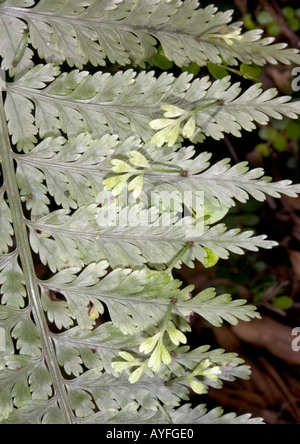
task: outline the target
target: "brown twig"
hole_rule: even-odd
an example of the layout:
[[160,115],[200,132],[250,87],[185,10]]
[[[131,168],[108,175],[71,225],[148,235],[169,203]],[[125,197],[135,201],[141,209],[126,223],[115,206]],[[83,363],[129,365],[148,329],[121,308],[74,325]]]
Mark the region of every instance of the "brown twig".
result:
[[259,2],[265,11],[269,12],[270,14],[281,29],[282,33],[287,37],[293,47],[300,48],[300,38],[289,26],[279,6],[275,0],[260,0]]
[[246,14],[248,11],[248,0],[235,0],[235,3],[238,8],[241,12],[242,16],[246,15]]
[[236,163],[240,163],[239,158],[234,147],[233,146],[230,140],[226,135],[224,138],[224,140],[230,153],[232,157],[235,162]]
[[284,381],[276,370],[266,359],[262,357],[261,360],[267,371],[273,379],[274,381],[286,400],[286,402],[282,403],[282,410],[288,410],[295,420],[299,423],[300,419],[300,411],[297,405],[300,399],[295,398],[291,393],[288,387]]

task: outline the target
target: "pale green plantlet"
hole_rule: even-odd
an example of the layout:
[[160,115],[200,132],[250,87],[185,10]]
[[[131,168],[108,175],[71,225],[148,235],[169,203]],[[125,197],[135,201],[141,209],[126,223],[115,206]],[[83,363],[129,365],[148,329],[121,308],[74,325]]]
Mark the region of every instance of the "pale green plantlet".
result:
[[192,379],[188,379],[188,383],[193,391],[197,394],[202,395],[204,393],[205,389],[205,387],[203,383],[202,383],[198,380]]
[[[196,376],[201,376],[208,379],[212,381],[217,381],[222,373],[222,372],[219,367],[215,367],[204,371],[200,373]],[[205,384],[203,384],[200,380],[196,379],[193,379],[189,377],[186,380],[194,392],[201,395],[205,392]]]
[[191,139],[193,136],[195,132],[196,128],[196,123],[195,116],[192,116],[188,121],[183,128],[182,133],[183,137]]
[[215,366],[208,358],[199,364],[190,374],[180,377],[176,378],[170,382],[174,383],[175,382],[186,381],[191,388],[196,393],[201,395],[207,391],[207,386],[204,381],[196,378],[205,378],[212,381],[217,381],[222,373],[221,366]]
[[133,367],[138,367],[130,374],[129,378],[129,382],[132,384],[137,383],[141,377],[144,371],[147,364],[144,362],[139,361],[133,357],[130,353],[126,352],[120,352],[119,355],[125,361],[115,361],[112,363],[112,367],[115,372],[120,374],[121,373],[130,369]]
[[207,248],[205,248],[207,255],[204,259],[203,262],[204,267],[206,268],[210,268],[216,265],[219,261],[220,257]]
[[[172,118],[179,117],[186,114],[186,112],[185,110],[178,107],[179,106],[171,105],[165,105],[161,107],[161,108],[164,112],[165,110],[164,117],[168,118]],[[160,129],[165,127],[166,126],[161,126],[160,128],[159,120],[155,121],[158,122],[156,124],[153,122],[151,123],[151,127],[154,129]],[[164,119],[162,119],[162,125],[164,125]],[[157,126],[156,128],[154,127]]]
[[220,374],[222,374],[221,368],[217,366],[211,367],[212,363],[209,359],[202,361],[193,371],[191,375],[192,376],[203,376],[208,378],[209,379],[216,380]]
[[116,361],[112,363],[112,369],[115,370],[116,373],[121,373],[128,369],[132,368],[130,367],[137,365],[131,362],[120,361]]
[[161,335],[154,350],[151,355],[149,360],[148,363],[149,368],[153,370],[156,373],[160,371],[162,363],[166,365],[170,365],[172,361],[171,355],[165,346],[163,342],[163,338]]
[[126,173],[135,172],[134,168],[130,166],[130,165],[123,161],[118,159],[114,159],[110,161],[113,166],[112,171],[119,174],[124,173]]
[[144,186],[144,181],[145,175],[149,175],[150,173],[183,174],[183,170],[172,168],[169,169],[161,166],[152,168],[145,156],[141,153],[136,151],[131,151],[129,154],[129,162],[136,168],[134,168],[126,162],[122,160],[114,159],[110,162],[113,166],[112,171],[118,174],[123,173],[124,175],[110,177],[104,180],[103,183],[107,191],[112,190],[113,196],[118,196],[123,190],[128,181],[134,176],[137,176],[128,183],[128,190],[129,192],[133,191],[133,198],[137,199],[141,196]]
[[140,346],[139,351],[146,354],[150,354],[154,349],[161,338],[162,337],[162,333],[160,332],[145,340]]
[[[120,174],[124,173],[124,176],[116,176],[110,177],[104,180],[105,189],[108,191],[112,190],[113,196],[119,196],[123,190],[127,182],[135,175],[137,176],[129,183],[128,187],[128,191],[133,191],[133,195],[134,199],[138,199],[143,191],[144,179],[144,171],[141,175],[141,170],[134,168],[130,165],[124,161],[118,159],[114,159],[110,161],[113,166],[112,171],[115,173]],[[150,165],[145,156],[137,151],[131,151],[129,161],[132,165],[138,168],[146,169],[150,169]]]
[[126,185],[128,181],[135,173],[129,173],[123,175],[115,176],[107,178],[104,182],[105,188],[108,191],[112,190],[112,194],[116,197],[119,196]]
[[182,332],[171,325],[170,325],[167,330],[167,332],[169,336],[171,341],[174,345],[179,346],[182,342],[182,344],[186,344],[187,343],[187,339],[185,335]]
[[225,35],[220,34],[218,37],[220,38],[220,37],[224,39],[224,40],[228,46],[233,46],[234,44],[234,40],[242,41],[243,37],[241,34],[241,30],[239,29],[229,34],[225,34]]
[[133,384],[137,383],[140,379],[144,371],[145,365],[142,365],[137,368],[137,369],[132,372],[129,378],[129,382],[132,384]]
[[166,365],[170,365],[172,361],[171,356],[164,343],[164,337],[166,333],[167,333],[171,341],[175,346],[179,346],[181,343],[186,344],[187,342],[186,336],[179,330],[175,326],[172,320],[172,310],[174,306],[174,301],[169,306],[165,319],[161,328],[160,332],[149,338],[144,341],[141,345],[139,351],[143,353],[148,354],[152,353],[148,363],[149,368],[153,370],[155,373],[160,371],[162,362]]
[[[264,91],[260,83],[245,88],[227,76],[215,82],[207,77],[194,77],[185,72],[178,76],[142,70],[152,64],[160,44],[167,59],[178,66],[224,64],[229,71],[242,64],[263,66],[269,63],[300,64],[299,51],[264,38],[258,29],[243,33],[241,23],[232,23],[232,11],[219,12],[212,4],[202,9],[197,1],[135,0],[78,0],[64,2],[48,0],[2,0],[0,6],[0,46],[1,68],[8,75],[4,93],[0,97],[0,156],[1,160],[0,225],[0,422],[4,424],[94,424],[109,423],[258,424],[263,420],[246,415],[224,414],[220,408],[208,412],[202,403],[194,408],[188,403],[190,389],[203,394],[210,385],[219,386],[219,370],[228,363],[226,377],[249,377],[249,371],[234,354],[224,354],[203,345],[190,352],[186,334],[191,330],[190,317],[194,312],[217,328],[225,321],[232,325],[260,317],[255,308],[209,288],[193,297],[194,290],[173,277],[174,267],[193,266],[197,259],[206,266],[213,266],[219,258],[227,259],[229,254],[275,247],[276,243],[250,231],[228,230],[220,221],[236,202],[245,203],[251,196],[259,201],[284,195],[297,198],[300,188],[287,180],[272,182],[260,168],[252,169],[244,162],[231,166],[227,158],[213,165],[210,154],[183,143],[185,138],[200,144],[208,137],[218,141],[228,134],[237,137],[268,123],[269,119],[297,118],[300,113],[299,102],[278,95],[275,89]],[[196,225],[197,209],[191,204],[191,217],[184,218],[181,226],[174,217],[174,209],[182,205],[178,196],[186,190],[204,193],[206,206],[204,229]],[[121,192],[127,184],[135,198],[155,192],[176,193],[174,205],[140,205],[122,206]],[[37,258],[46,269],[49,280],[40,279],[36,269]],[[109,211],[117,203],[118,224],[114,224]],[[140,217],[151,220],[147,227],[137,224]],[[111,321],[96,320],[106,310]],[[117,70],[114,75],[107,67],[108,60]],[[167,227],[160,227],[161,218],[170,221]],[[90,62],[95,67],[93,75],[86,69]],[[175,369],[179,377],[170,380]]]
[[116,373],[120,374],[132,368],[137,367],[136,369],[131,372],[128,379],[131,384],[134,384],[139,381],[144,372],[149,378],[155,376],[148,366],[146,361],[141,361],[137,359],[128,352],[120,352],[119,355],[125,361],[117,361],[117,360],[112,363],[112,367]]
[[119,353],[119,356],[125,360],[129,362],[136,362],[136,360],[133,355],[128,352],[125,352],[123,351]]
[[[173,105],[165,105],[160,108],[165,111],[164,115],[165,119],[157,119],[150,122],[150,127],[155,130],[160,130],[151,140],[152,143],[158,145],[156,146],[162,147],[166,142],[170,146],[174,146],[179,136],[181,123],[187,119],[191,114],[191,113]],[[184,127],[183,131],[183,135],[186,134],[186,137],[192,137],[195,131],[196,122],[192,111],[192,117],[188,121]],[[175,120],[173,119],[178,118]]]
[[144,179],[143,175],[139,175],[130,182],[128,187],[128,191],[133,191],[133,197],[134,199],[138,199],[140,196],[142,192],[144,183]]
[[140,168],[151,168],[151,167],[145,156],[141,153],[137,151],[131,151],[130,153],[130,157],[129,162],[133,165]]
[[[219,106],[221,102],[209,99],[209,103],[195,107],[193,110],[186,110],[176,107],[162,106],[161,110],[168,110],[164,113],[164,117],[170,117],[168,118],[154,120],[150,122],[150,126],[155,130],[162,129],[152,137],[151,142],[161,147],[166,143],[170,146],[174,145],[178,140],[181,131],[183,137],[193,140],[197,127],[196,117],[198,112],[204,112],[208,108]],[[203,142],[203,136],[200,129],[198,129],[198,141]],[[185,122],[182,129],[181,128],[183,122]]]
[[[168,144],[168,146],[174,146],[177,141],[179,136],[180,130],[180,124],[181,123],[172,121],[172,123],[167,123],[166,119],[165,122],[165,126],[167,127],[155,134],[151,140],[152,143],[157,145],[157,146],[161,147],[165,144]],[[152,129],[156,125],[151,125]]]
[[[174,125],[174,120],[172,119],[158,119],[151,122],[150,123],[151,128],[155,130],[160,130],[165,128],[171,125]],[[172,117],[177,117],[176,115]],[[153,138],[152,141],[153,143]]]

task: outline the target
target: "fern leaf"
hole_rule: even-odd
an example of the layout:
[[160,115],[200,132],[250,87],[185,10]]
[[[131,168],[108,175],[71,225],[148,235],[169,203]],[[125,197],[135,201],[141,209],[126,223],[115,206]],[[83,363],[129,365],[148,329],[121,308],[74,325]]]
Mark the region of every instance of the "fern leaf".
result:
[[[104,310],[103,303],[108,308],[112,322],[125,334],[134,334],[139,330],[148,330],[152,326],[158,326],[163,320],[168,307],[172,300],[177,300],[176,309],[185,316],[189,316],[192,311],[199,314],[215,326],[220,326],[223,319],[236,326],[238,318],[246,321],[253,317],[259,317],[253,306],[245,306],[246,301],[242,300],[232,301],[229,295],[216,296],[215,289],[208,289],[192,299],[185,297],[190,289],[185,289],[184,294],[180,290],[180,282],[172,280],[169,276],[147,270],[131,272],[130,270],[115,270],[99,281],[99,279],[105,275],[108,263],[91,264],[78,277],[75,270],[69,269],[59,273],[49,281],[40,284],[48,295],[55,295],[56,290],[65,297],[67,304],[69,317],[76,319],[80,327],[86,329],[92,329],[94,322],[89,316],[89,307],[94,305],[101,314]],[[47,309],[52,315],[58,328],[62,328],[61,315],[60,311],[54,318],[55,306],[62,306],[60,301],[52,303],[52,312],[51,307]],[[67,325],[67,314],[65,313]]]
[[[251,132],[256,128],[256,124],[264,125],[268,124],[270,117],[281,120],[284,115],[295,120],[300,112],[299,102],[290,102],[291,98],[287,96],[278,97],[278,91],[274,88],[263,92],[261,84],[255,84],[246,91],[240,95],[241,91],[240,83],[231,84],[231,78],[228,76],[213,83],[208,82],[205,86],[206,91],[199,93],[197,86],[209,79],[194,80],[183,99],[176,102],[177,108],[181,110],[181,115],[170,119],[170,106],[165,105],[161,108],[166,111],[164,119],[157,119],[150,123],[152,128],[160,131],[152,138],[152,142],[161,146],[165,143],[174,145],[180,134],[194,142],[202,142],[207,137],[211,137],[216,140],[222,139],[226,133],[240,138],[242,129]],[[194,124],[191,132],[187,129],[191,119]]]
[[199,424],[263,424],[263,418],[251,418],[250,414],[239,416],[239,418],[236,414],[232,413],[223,415],[223,411],[220,407],[216,408],[209,412],[208,413],[205,405],[200,405],[193,409],[192,410],[191,405],[186,405],[181,407],[174,412],[171,412],[172,421],[176,424],[184,423]]
[[[91,77],[86,71],[80,72],[76,71],[58,76],[55,81],[45,88],[36,89],[36,83],[39,79],[41,72],[51,70],[53,76],[57,76],[57,69],[50,65],[34,67],[34,72],[30,71],[24,79],[7,85],[8,98],[6,104],[6,111],[9,122],[10,133],[13,134],[13,143],[20,143],[22,139],[21,149],[28,153],[35,142],[34,136],[39,132],[40,136],[58,135],[60,130],[72,137],[88,130],[93,137],[102,137],[109,127],[111,134],[118,134],[124,139],[135,132],[148,141],[154,133],[148,125],[160,108],[170,96],[182,96],[189,86],[189,81],[192,76],[184,74],[177,80],[171,75],[163,75],[156,79],[153,72],[137,74],[131,70],[119,72],[113,76],[99,72]],[[24,108],[24,121],[18,123],[15,112],[17,107],[21,116]],[[49,125],[45,126],[49,113],[51,117]],[[35,119],[31,113],[35,107]],[[18,107],[19,101],[22,101],[22,108]],[[31,126],[33,118],[36,124]]]
[[[188,389],[179,384],[175,384],[169,387],[165,386],[160,377],[152,378],[143,377],[135,384],[130,384],[127,378],[121,377],[117,379],[108,374],[103,374],[100,378],[98,372],[90,371],[75,380],[74,383],[70,383],[68,389],[70,394],[77,395],[83,391],[93,400],[99,408],[105,404],[107,409],[112,409],[117,410],[125,407],[131,401],[135,401],[142,407],[148,410],[156,411],[159,407],[161,403],[172,406],[179,406],[181,399],[187,399]],[[84,416],[89,416],[87,411]]]
[[[2,60],[1,63],[1,69],[8,70],[10,76],[18,78],[28,71],[33,65],[32,59],[33,55],[33,51],[27,46],[26,38],[27,27],[24,22],[12,14],[4,14],[0,13],[0,52]],[[19,48],[22,43],[23,40],[26,48],[22,53],[20,60],[15,60]],[[7,2],[8,6],[15,6],[12,2]],[[25,6],[25,2],[21,2],[21,6]]]
[[12,226],[12,218],[10,209],[6,202],[5,195],[5,187],[0,188],[0,224],[1,228],[0,247],[0,254],[4,253],[8,253],[10,247],[12,247],[13,243],[12,237],[14,233]]
[[[274,38],[262,38],[261,32],[256,30],[241,34],[241,22],[232,23],[232,11],[220,12],[212,5],[205,8],[199,8],[199,2],[195,0],[180,1],[176,0],[169,2],[153,0],[145,2],[137,2],[133,0],[123,2],[109,1],[63,2],[41,1],[29,9],[33,2],[17,2],[6,1],[0,8],[2,21],[12,16],[20,28],[27,24],[30,34],[30,41],[41,57],[59,64],[67,61],[71,67],[75,66],[81,69],[89,61],[95,66],[105,66],[107,57],[112,63],[123,65],[132,64],[144,67],[146,61],[152,61],[157,51],[157,42],[161,43],[166,56],[180,66],[187,66],[191,61],[203,66],[209,61],[220,63],[222,58],[229,64],[236,65],[239,60],[245,63],[256,63],[263,66],[266,62],[275,63],[279,62],[288,64],[298,60],[298,51],[286,48],[286,44],[273,44]],[[4,53],[5,43],[11,43],[2,35],[2,54]],[[19,31],[14,37],[17,42],[20,38]],[[8,46],[13,54],[14,47]],[[10,66],[8,58],[5,65]],[[31,53],[26,56],[30,59]]]
[[76,270],[69,269],[58,274],[49,281],[42,284],[45,292],[58,291],[66,298],[69,316],[75,319],[81,328],[92,329],[95,322],[89,316],[89,306],[94,306],[99,313],[103,314],[104,310],[103,302],[108,310],[113,323],[125,334],[134,334],[139,330],[148,330],[152,326],[157,326],[163,321],[170,302],[173,298],[183,298],[179,289],[181,282],[172,280],[169,276],[147,270],[131,272],[130,270],[116,270],[106,276],[108,263],[90,264],[80,275],[76,276]]
[[84,366],[90,370],[95,369],[99,372],[105,370],[108,374],[113,374],[112,365],[113,360],[119,356],[120,350],[127,350],[130,352],[136,352],[144,336],[137,335],[135,336],[128,336],[121,334],[119,329],[112,324],[108,322],[93,330],[84,330],[78,327],[74,327],[66,331],[53,336],[54,343],[56,348],[59,352],[59,359],[61,364],[70,375],[81,375],[84,370]]
[[[224,320],[233,325],[237,324],[239,319],[244,321],[248,321],[252,318],[259,317],[261,316],[256,312],[256,307],[245,305],[248,301],[240,299],[232,301],[232,297],[227,294],[216,296],[215,289],[211,288],[202,292],[194,298],[181,304],[181,303],[178,304],[178,308],[183,314],[187,315],[192,311],[197,313],[213,325],[217,327],[221,326]],[[185,311],[185,306],[189,310]]]
[[[251,231],[242,232],[238,229],[226,231],[226,226],[222,223],[203,232],[203,225],[195,226],[192,218],[184,218],[177,222],[172,221],[169,214],[165,214],[165,218],[158,215],[156,209],[150,210],[142,210],[138,207],[125,208],[115,214],[116,206],[112,206],[111,210],[120,222],[116,224],[107,219],[107,208],[99,209],[94,206],[82,207],[69,217],[65,210],[59,210],[37,221],[28,221],[31,244],[34,251],[39,254],[43,263],[48,265],[53,271],[66,267],[81,267],[86,263],[99,262],[106,258],[112,267],[140,266],[147,262],[158,265],[169,265],[185,246],[191,245],[181,261],[192,267],[194,259],[204,262],[207,255],[206,247],[222,259],[227,259],[230,251],[237,254],[243,254],[243,250],[258,251],[258,247],[269,249],[277,245],[276,242],[266,240],[266,236],[259,236],[253,237]],[[79,232],[77,226],[81,227]]]
[[187,371],[193,372],[201,362],[209,360],[214,365],[219,366],[220,370],[219,380],[216,383],[206,378],[204,380],[206,384],[215,388],[222,388],[222,380],[234,381],[238,378],[246,380],[250,379],[251,372],[250,367],[245,365],[243,360],[233,353],[225,353],[223,349],[211,350],[209,346],[203,346],[191,351],[187,351],[185,346],[178,349],[173,353],[174,359],[169,367],[177,378],[183,377]]
[[[135,349],[137,342],[135,336],[131,339],[118,333],[117,329],[110,324],[106,324],[91,332],[83,333],[83,330],[77,327],[59,335],[50,334],[55,342],[57,358],[67,373],[75,375],[75,379],[64,380],[68,401],[75,414],[74,421],[80,423],[81,419],[88,418],[89,423],[99,422],[99,418],[94,412],[95,408],[99,408],[106,415],[115,414],[127,406],[129,400],[149,411],[157,410],[161,402],[171,406],[178,406],[181,399],[187,399],[188,390],[184,385],[177,383],[166,385],[160,377],[148,378],[144,377],[137,383],[132,386],[124,376],[117,378],[111,374],[111,362],[122,347]],[[1,420],[5,423],[39,422],[64,423],[63,419],[57,405],[57,397],[53,391],[51,378],[40,351],[40,344],[37,342],[37,350],[31,349],[31,357],[28,353],[23,331],[20,347],[20,355],[5,355],[6,369],[1,372],[0,380]],[[27,334],[32,335],[32,321],[26,316],[26,323],[19,321],[16,329],[26,329]],[[103,364],[109,371],[104,374],[100,374]],[[88,368],[89,372],[84,372],[83,365]],[[12,392],[14,397],[14,405],[12,401]],[[6,353],[10,352],[7,346]],[[27,326],[28,321],[31,326]]]
[[234,381],[238,378],[246,380],[250,378],[251,373],[250,366],[242,365],[244,362],[242,359],[238,358],[236,354],[226,353],[225,354],[223,349],[211,350],[209,346],[203,346],[191,351],[187,351],[185,346],[176,350],[173,354],[174,358],[169,366],[170,369],[177,378],[182,378],[188,372],[192,373],[197,367],[202,362],[208,361],[220,368],[220,373],[217,381],[213,381],[205,377],[201,382],[208,388],[209,386],[220,389],[223,385],[222,380]]
[[4,260],[2,264],[0,261],[0,285],[2,298],[0,302],[8,307],[17,308],[25,306],[25,299],[27,295],[25,287],[24,275],[18,263],[18,255],[14,253],[10,255],[3,256]]
[[[195,150],[192,146],[182,148],[178,150],[174,147],[160,149],[158,150],[146,143],[137,149],[145,155],[151,165],[151,170],[148,174],[146,169],[140,173],[144,173],[144,190],[150,197],[154,190],[162,199],[165,194],[175,200],[182,201],[185,192],[204,192],[205,202],[215,203],[216,209],[220,202],[229,208],[235,205],[234,199],[244,203],[248,200],[249,195],[259,201],[264,201],[267,195],[277,198],[284,194],[295,198],[300,190],[299,185],[292,185],[292,181],[271,182],[271,178],[265,177],[263,169],[259,168],[250,170],[247,162],[242,162],[232,167],[229,159],[224,159],[213,165],[209,163],[212,154],[205,152],[194,158]],[[120,154],[126,161],[130,163],[130,154],[124,149]],[[174,173],[177,169],[180,172]]]
[[121,152],[127,152],[133,149],[139,149],[140,141],[128,137],[122,144],[117,136],[105,135],[96,141],[86,134],[82,134],[77,137],[68,141],[62,137],[52,139],[48,138],[39,144],[28,154],[15,156],[17,163],[17,178],[22,198],[26,201],[27,207],[34,219],[49,213],[49,202],[48,194],[54,197],[57,204],[67,209],[73,209],[102,200],[100,194],[104,190],[102,178],[110,172],[109,159]]
[[[135,402],[131,402],[124,407],[120,412],[115,412],[109,416],[107,414],[99,413],[94,415],[93,422],[95,424],[99,424],[103,423],[108,424],[155,424],[166,421],[169,423],[169,416],[160,411],[153,412],[153,411],[145,409],[139,409],[139,404]],[[89,424],[89,420],[82,423],[86,423]]]
[[[194,159],[195,151],[193,147],[179,149],[171,148],[158,149],[150,144],[143,145],[139,140],[130,137],[123,142],[119,141],[117,136],[105,135],[96,141],[86,134],[82,134],[67,141],[62,137],[45,139],[26,155],[14,155],[17,165],[17,177],[21,196],[33,218],[38,218],[48,213],[50,204],[49,194],[54,198],[56,203],[69,210],[97,202],[101,205],[114,197],[104,192],[105,178],[110,177],[112,162],[119,158],[130,159],[131,152],[138,152],[146,156],[151,166],[150,173],[147,169],[136,171],[144,174],[144,191],[153,205],[163,203],[170,206],[172,200],[178,211],[182,211],[182,205],[185,192],[193,193],[202,192],[205,199],[205,210],[211,205],[215,205],[214,214],[222,204],[229,208],[235,205],[235,200],[245,203],[250,195],[261,202],[266,196],[279,197],[283,194],[296,198],[299,187],[290,181],[270,182],[270,178],[263,176],[263,169],[250,170],[246,161],[230,168],[229,160],[225,159],[210,167],[209,160],[212,155],[204,152]],[[5,224],[9,223],[9,218],[5,217]],[[191,205],[195,207],[195,201]]]
[[[268,123],[270,116],[280,120],[283,115],[296,119],[300,111],[298,102],[289,103],[290,97],[278,97],[275,88],[263,93],[260,85],[254,85],[241,95],[240,83],[231,85],[230,76],[211,84],[206,77],[189,82],[193,77],[184,73],[177,80],[171,75],[163,74],[156,79],[153,72],[137,74],[130,70],[112,76],[100,72],[92,76],[85,72],[74,71],[57,77],[57,69],[51,65],[39,65],[18,81],[7,85],[6,111],[9,122],[9,130],[18,149],[27,152],[33,148],[38,132],[41,137],[56,135],[61,131],[72,137],[88,130],[93,137],[101,137],[109,128],[110,133],[119,135],[122,140],[135,133],[145,141],[151,140],[160,146],[166,143],[174,145],[189,119],[195,119],[195,130],[186,134],[194,142],[203,141],[206,136],[219,140],[228,132],[237,137],[241,137],[241,130],[253,131],[256,123],[264,125]],[[183,115],[174,119],[153,119],[162,115],[161,108],[169,110],[171,105],[183,110]],[[39,79],[46,72],[48,78],[57,78],[44,89],[45,81]],[[154,129],[164,128],[154,136]],[[50,114],[49,125],[43,123],[48,120]]]
[[[193,296],[194,287],[185,287],[172,276],[172,270],[184,264],[192,267],[197,259],[207,267],[232,253],[240,254],[277,245],[264,236],[216,224],[237,201],[244,202],[251,196],[260,201],[266,197],[296,196],[300,188],[287,180],[273,183],[260,168],[250,171],[245,161],[232,167],[227,159],[211,165],[211,155],[205,152],[195,157],[195,147],[182,147],[183,138],[201,143],[207,136],[219,140],[227,133],[239,137],[243,130],[251,131],[273,118],[296,118],[300,112],[299,102],[291,102],[290,97],[279,97],[274,89],[263,92],[261,85],[255,85],[243,92],[240,84],[232,84],[230,77],[211,83],[207,77],[195,80],[187,72],[177,77],[165,73],[158,77],[151,71],[138,73],[131,69],[120,70],[120,65],[145,66],[153,61],[160,43],[166,56],[180,66],[195,62],[202,66],[223,60],[230,65],[245,63],[289,63],[300,61],[299,51],[263,38],[260,31],[242,32],[241,23],[232,23],[232,11],[220,12],[213,5],[201,9],[197,0],[39,0],[0,0],[0,46],[1,68],[13,81],[3,84],[6,93],[0,95],[0,158],[1,162],[0,221],[0,424],[52,424],[209,423],[258,424],[262,420],[222,413],[220,408],[208,412],[203,404],[193,409],[188,403],[191,388],[196,393],[206,393],[210,387],[221,388],[224,380],[247,379],[251,371],[237,355],[203,346],[190,350],[184,333],[191,331],[189,319],[195,313],[217,327],[225,321],[234,325],[241,319],[246,321],[259,316],[253,307],[226,294],[218,295],[212,287]],[[85,65],[105,66],[108,61],[119,64],[116,74],[95,70],[94,74],[81,70]],[[201,216],[191,197],[184,203],[180,196],[187,191],[201,193]],[[178,217],[185,206],[193,216]],[[78,68],[61,73],[59,65],[67,66]],[[49,267],[42,277],[38,266],[42,264]],[[124,203],[122,193],[127,185],[128,200]],[[33,65],[39,56],[46,64]],[[174,203],[162,196],[173,194]]]

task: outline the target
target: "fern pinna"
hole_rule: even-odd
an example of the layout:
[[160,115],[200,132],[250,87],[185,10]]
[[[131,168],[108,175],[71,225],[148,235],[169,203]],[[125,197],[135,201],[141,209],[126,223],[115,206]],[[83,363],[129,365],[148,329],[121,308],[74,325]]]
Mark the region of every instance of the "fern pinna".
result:
[[[180,67],[194,62],[201,66],[224,63],[228,66],[300,62],[299,52],[263,37],[260,29],[243,33],[241,22],[232,23],[232,11],[220,12],[213,5],[202,9],[197,0],[0,0],[0,43],[2,90],[0,106],[1,155],[0,224],[0,420],[3,424],[40,423],[48,424],[121,423],[261,423],[248,414],[238,417],[233,413],[223,415],[221,407],[208,412],[204,404],[192,409],[189,400],[190,391],[203,395],[210,387],[222,388],[222,380],[249,379],[250,370],[237,355],[205,346],[190,350],[185,333],[191,331],[190,318],[195,312],[217,328],[225,321],[232,324],[260,316],[255,308],[226,294],[220,296],[211,288],[196,294],[173,277],[173,270],[184,264],[192,267],[196,259],[208,268],[229,254],[275,247],[276,243],[250,231],[229,230],[220,221],[237,202],[246,202],[250,195],[261,202],[269,195],[277,198],[284,194],[295,198],[300,188],[289,181],[273,182],[260,168],[251,170],[245,162],[232,166],[228,158],[211,165],[211,154],[188,143],[202,143],[208,138],[219,140],[228,134],[239,137],[274,118],[298,118],[300,103],[278,95],[274,89],[265,91],[257,83],[245,90],[229,77],[214,81],[207,76],[196,78],[185,72],[177,77],[165,73],[158,76],[150,69],[160,44],[167,58]],[[43,280],[36,270],[37,262],[50,270]],[[183,206],[190,210],[181,217]]]

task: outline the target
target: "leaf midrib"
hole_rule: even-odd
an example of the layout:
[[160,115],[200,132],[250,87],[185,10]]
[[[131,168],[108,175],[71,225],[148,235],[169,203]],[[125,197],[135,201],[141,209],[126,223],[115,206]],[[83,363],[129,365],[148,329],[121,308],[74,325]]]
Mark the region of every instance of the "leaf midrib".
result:
[[[137,114],[144,113],[146,109],[153,115],[160,112],[162,103],[158,105],[154,104],[139,106],[124,103],[116,104],[112,104],[109,102],[95,102],[94,100],[98,93],[96,93],[94,98],[82,100],[72,99],[72,93],[68,96],[69,100],[64,96],[49,94],[48,95],[46,90],[37,90],[20,86],[21,85],[13,84],[7,84],[7,91],[11,91],[14,93],[20,94],[27,99],[52,102],[57,104],[58,102],[65,106],[72,107],[81,107],[99,112],[100,108],[114,112],[120,112],[120,110],[125,113],[124,109]],[[80,85],[78,84],[75,90]]]

